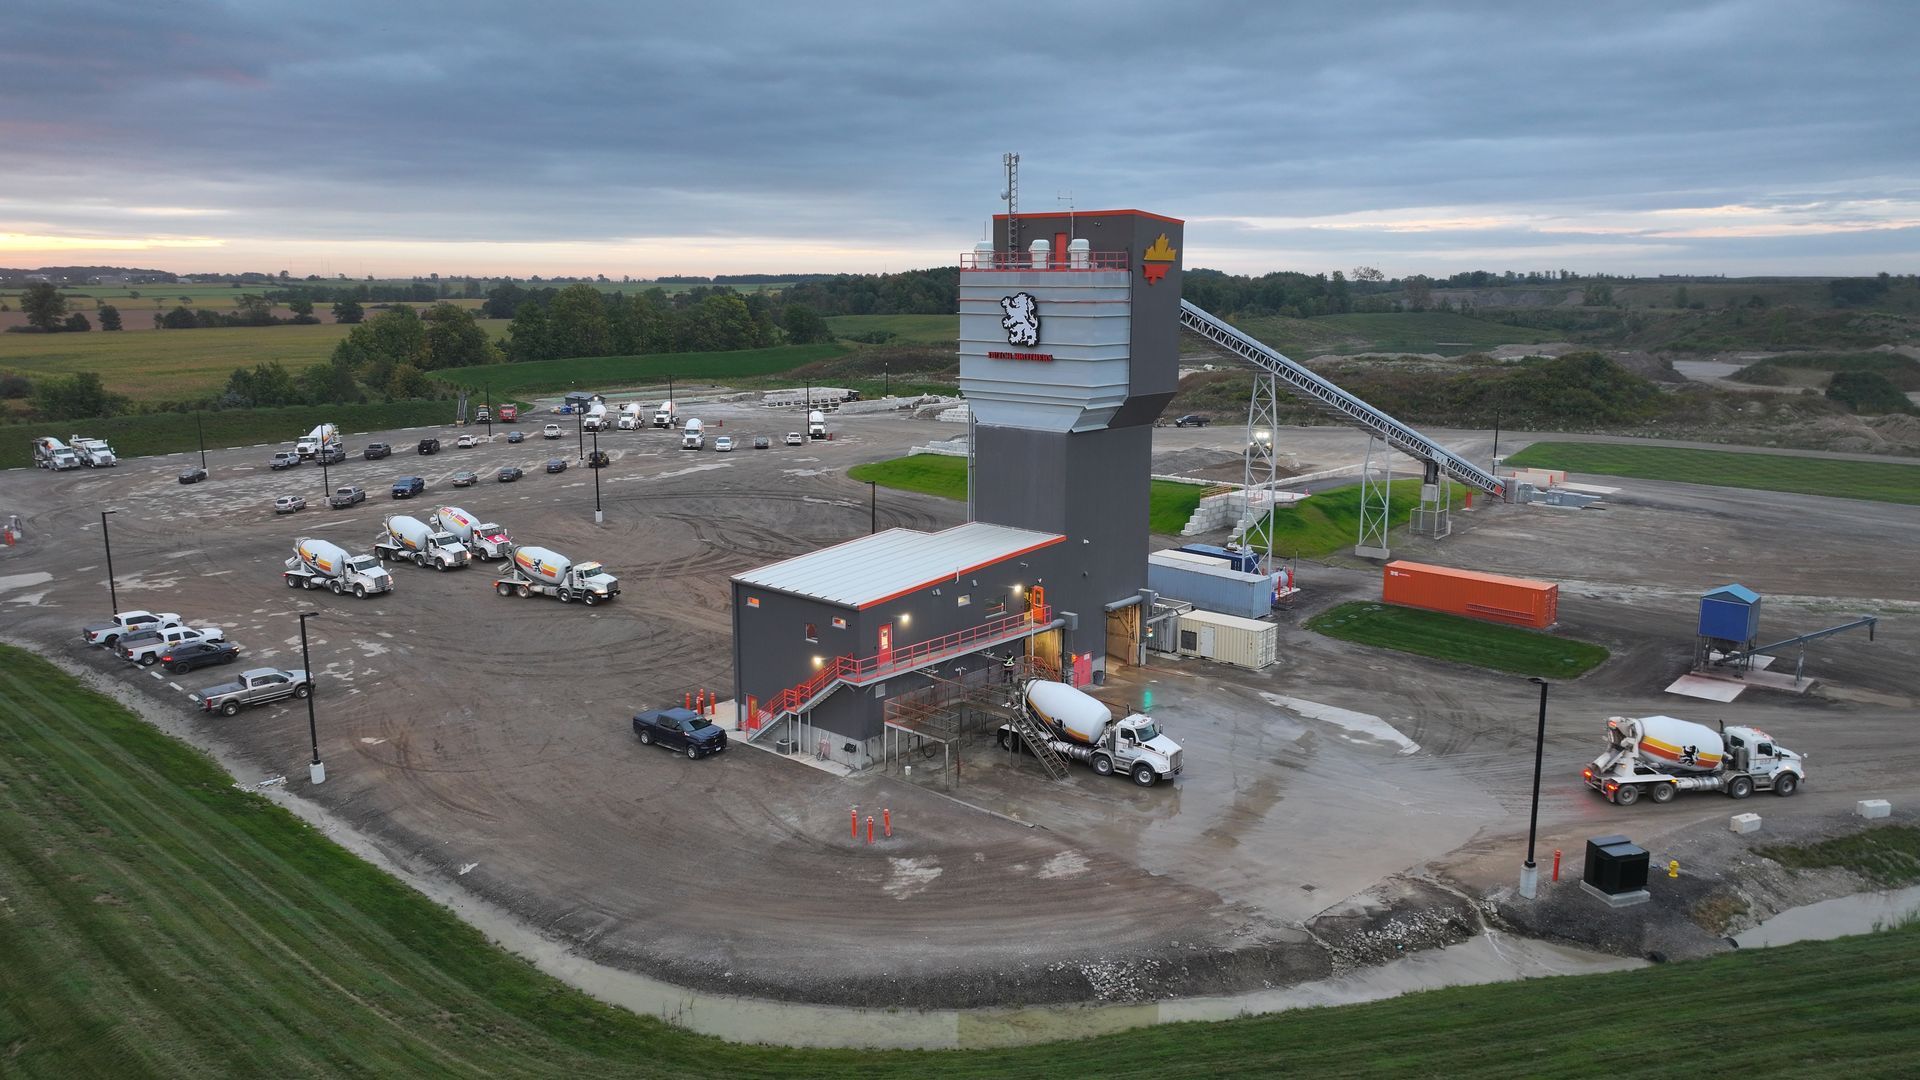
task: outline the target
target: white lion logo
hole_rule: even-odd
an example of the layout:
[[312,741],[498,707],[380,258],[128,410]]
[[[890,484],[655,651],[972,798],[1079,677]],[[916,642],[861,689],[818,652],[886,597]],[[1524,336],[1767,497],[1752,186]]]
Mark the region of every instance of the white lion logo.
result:
[[1000,305],[1003,310],[1002,326],[1007,332],[1007,339],[1010,344],[1029,347],[1037,345],[1040,325],[1036,298],[1029,293],[1022,292],[1000,299]]

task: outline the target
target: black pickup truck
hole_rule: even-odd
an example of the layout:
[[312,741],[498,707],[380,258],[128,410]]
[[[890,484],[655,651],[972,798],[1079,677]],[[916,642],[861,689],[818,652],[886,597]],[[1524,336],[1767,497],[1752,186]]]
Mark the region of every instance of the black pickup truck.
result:
[[659,745],[683,752],[690,760],[725,751],[729,742],[726,731],[686,707],[639,712],[633,718],[634,731],[642,745]]

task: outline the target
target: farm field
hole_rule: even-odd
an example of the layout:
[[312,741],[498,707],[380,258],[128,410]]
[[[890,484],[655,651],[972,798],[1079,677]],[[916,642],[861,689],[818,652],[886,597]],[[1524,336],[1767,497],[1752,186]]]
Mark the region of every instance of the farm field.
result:
[[1206,1024],[1190,1023],[1015,1049],[933,1052],[804,1051],[720,1042],[595,1002],[498,948],[446,910],[336,845],[263,797],[240,789],[210,761],[29,652],[0,646],[0,849],[6,896],[0,931],[0,1032],[9,1077],[287,1075],[981,1077],[1022,1076],[1433,1076],[1459,1072],[1462,1040],[1471,1037],[1472,1072],[1478,1077],[1614,1076],[1619,1030],[1711,1027],[1732,1013],[1751,1025],[1751,1034],[1714,1049],[1718,1069],[1767,1073],[1790,1061],[1802,1076],[1896,1076],[1920,1053],[1920,1031],[1905,1020],[1920,986],[1920,926],[1910,924],[1878,934],[1740,953],[1608,975],[1551,978],[1413,994],[1389,1001]]
[[955,346],[958,338],[958,314],[936,314],[932,315],[853,315],[828,317],[825,321],[836,336],[844,340],[879,333],[892,334],[885,344],[918,344]]
[[489,389],[496,395],[545,393],[577,389],[604,389],[636,385],[665,384],[669,378],[686,383],[774,375],[843,355],[847,348],[837,345],[806,345],[705,353],[671,353],[642,356],[583,357],[444,370],[432,373],[440,381],[474,390]]
[[[1264,528],[1273,529],[1272,551],[1277,555],[1289,558],[1320,558],[1351,547],[1356,543],[1360,517],[1360,490],[1358,484],[1348,484],[1318,492],[1290,507],[1273,510],[1264,523],[1256,525],[1248,531],[1246,543],[1264,549],[1266,545]],[[1409,509],[1417,504],[1421,482],[1417,480],[1395,480],[1391,482],[1389,502],[1394,531],[1404,531],[1407,516],[1401,508]],[[1454,505],[1461,505],[1469,489],[1454,483],[1452,490]]]
[[1566,442],[1537,442],[1505,460],[1509,465],[1557,469],[1571,472],[1787,492],[1920,505],[1920,466],[1892,462],[1862,461],[1637,445]]
[[[847,473],[855,481],[958,500],[966,499],[967,488],[967,461],[964,457],[930,454],[920,454],[853,467]],[[1177,535],[1190,518],[1208,489],[1202,485],[1155,480],[1151,482],[1149,528],[1156,533]]]
[[1575,678],[1604,662],[1610,654],[1604,647],[1547,634],[1482,622],[1455,615],[1363,601],[1341,604],[1307,620],[1306,628],[1337,639],[1522,675],[1561,678]]
[[191,451],[200,446],[195,417],[203,427],[207,449],[275,443],[291,444],[302,434],[321,422],[336,422],[344,433],[451,423],[456,404],[448,400],[409,400],[388,403],[221,410],[192,413],[165,412],[100,419],[0,424],[0,469],[32,466],[31,439],[50,434],[64,440],[71,433],[106,439],[121,458]]
[[1299,361],[1324,353],[1410,352],[1458,355],[1503,345],[1555,340],[1552,333],[1507,325],[1450,312],[1405,312],[1332,315],[1303,319],[1278,316],[1256,316],[1235,320],[1234,325],[1267,345]]

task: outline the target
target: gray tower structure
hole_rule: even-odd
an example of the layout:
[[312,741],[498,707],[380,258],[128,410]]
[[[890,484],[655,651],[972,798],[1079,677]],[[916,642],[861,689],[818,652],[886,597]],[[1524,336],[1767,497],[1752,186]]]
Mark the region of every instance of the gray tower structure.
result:
[[[1044,600],[1068,622],[1058,638],[1035,638],[1034,653],[1050,662],[1103,672],[1109,653],[1124,663],[1137,658],[1148,546],[1151,427],[1177,389],[1182,275],[1183,221],[1135,210],[997,215],[993,240],[963,256],[960,278],[960,383],[975,417],[973,499],[975,520],[1067,536],[1048,562]],[[1008,250],[1010,232],[1026,246]]]

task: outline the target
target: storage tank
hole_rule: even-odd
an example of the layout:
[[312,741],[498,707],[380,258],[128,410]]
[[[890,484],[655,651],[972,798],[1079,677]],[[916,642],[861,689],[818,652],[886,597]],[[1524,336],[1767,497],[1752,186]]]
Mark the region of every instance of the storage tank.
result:
[[1662,715],[1641,718],[1611,718],[1609,724],[1617,728],[1624,738],[1635,741],[1638,755],[1646,763],[1664,771],[1706,773],[1717,771],[1723,763],[1724,745],[1720,732],[1700,724]]
[[1537,629],[1547,629],[1557,621],[1557,584],[1417,563],[1402,560],[1388,563],[1383,570],[1382,600],[1388,603]]
[[550,585],[557,585],[563,582],[572,564],[568,558],[552,550],[534,546],[519,547],[514,553],[513,560],[515,567],[527,576]]
[[1108,707],[1090,696],[1064,683],[1035,679],[1027,685],[1025,692],[1027,706],[1037,716],[1057,729],[1069,740],[1091,745],[1099,740],[1113,719]]
[[1761,599],[1757,593],[1738,584],[1729,584],[1709,591],[1700,599],[1698,632],[1699,636],[1735,644],[1756,641],[1758,634]]
[[429,517],[429,523],[438,528],[448,531],[463,541],[469,538],[473,529],[479,522],[475,516],[457,506],[441,506]]
[[317,538],[300,538],[296,543],[296,557],[308,568],[316,573],[330,578],[341,576],[345,571],[351,556],[346,550],[326,540]]
[[418,552],[426,549],[428,539],[434,531],[425,523],[413,517],[404,515],[398,515],[385,518],[384,523],[388,536],[393,540],[409,550]]

